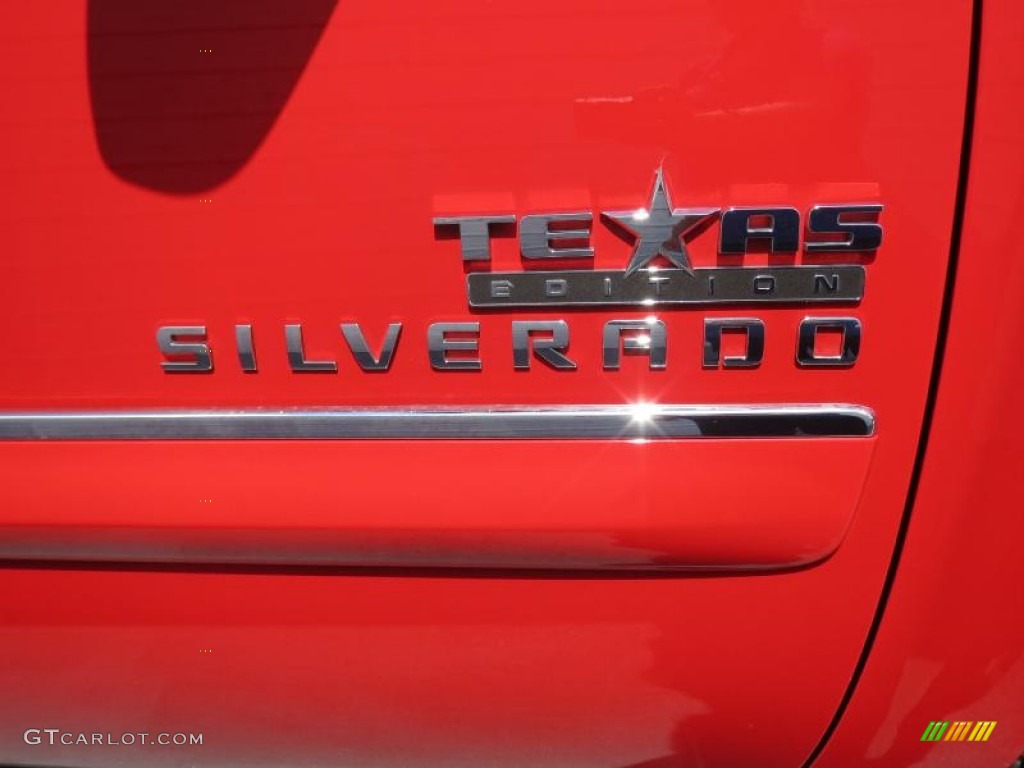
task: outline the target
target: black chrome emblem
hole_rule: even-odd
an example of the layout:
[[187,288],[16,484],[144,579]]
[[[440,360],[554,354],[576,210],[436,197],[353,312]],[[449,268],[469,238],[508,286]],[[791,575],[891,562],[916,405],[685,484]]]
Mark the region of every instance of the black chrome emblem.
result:
[[[559,306],[621,306],[775,304],[855,304],[863,298],[866,270],[859,264],[692,268],[685,243],[705,230],[704,224],[719,216],[719,254],[745,254],[752,242],[767,243],[772,253],[796,252],[800,249],[801,214],[793,207],[730,207],[723,212],[714,207],[674,209],[663,171],[659,167],[648,207],[630,211],[602,211],[601,218],[610,225],[635,239],[629,261],[624,270],[578,269],[470,272],[467,276],[468,304],[475,308]],[[808,213],[804,250],[808,253],[861,253],[874,251],[881,244],[880,204],[814,205]],[[589,243],[593,218],[590,212],[531,214],[517,220],[520,249],[523,260],[588,259],[595,253]],[[517,224],[514,214],[435,217],[434,223],[437,228],[457,228],[464,262],[489,262],[494,227]],[[670,266],[661,268],[653,262],[665,259]]]
[[[663,169],[657,169],[647,208],[601,211],[599,218],[631,241],[632,251],[622,270],[592,269],[594,249],[590,242],[595,215],[589,211],[435,217],[436,230],[455,229],[463,261],[471,267],[466,277],[468,304],[473,309],[500,310],[527,307],[635,307],[762,305],[847,306],[859,303],[865,292],[865,268],[858,257],[837,265],[837,254],[863,255],[877,249],[882,242],[881,203],[814,205],[804,219],[794,207],[674,208]],[[757,368],[765,352],[766,325],[758,316],[705,317],[700,365],[704,368]],[[795,364],[801,368],[854,366],[860,353],[862,329],[857,317],[804,317],[798,325]],[[668,362],[668,327],[662,319],[652,313],[643,318],[611,316],[604,324],[600,339],[602,368],[617,371],[626,353],[644,355],[651,370],[664,370]],[[512,348],[509,363],[517,370],[529,370],[536,360],[557,371],[575,371],[578,363],[568,355],[571,328],[566,319],[511,319]],[[426,356],[435,371],[482,371],[480,321],[434,321],[425,328]],[[206,325],[162,325],[155,336],[167,373],[206,373],[214,370],[213,351]],[[756,243],[774,253],[795,253],[802,248],[807,256],[798,265],[692,267],[686,242],[704,235],[718,219],[719,255],[743,255]],[[394,322],[370,334],[381,341],[374,348],[360,323],[340,323],[341,338],[363,372],[384,372],[391,368],[404,323]],[[337,359],[309,359],[304,348],[302,323],[289,323],[283,327],[288,365],[294,373],[338,374]],[[473,270],[475,264],[491,265],[491,238],[514,226],[522,259],[541,267],[514,271]],[[236,324],[234,344],[239,368],[248,374],[259,371],[252,325]],[[742,354],[726,352],[722,340],[725,333],[742,333],[747,340]],[[836,353],[817,349],[819,332],[838,333],[841,340]],[[577,268],[566,268],[566,261],[582,260]]]

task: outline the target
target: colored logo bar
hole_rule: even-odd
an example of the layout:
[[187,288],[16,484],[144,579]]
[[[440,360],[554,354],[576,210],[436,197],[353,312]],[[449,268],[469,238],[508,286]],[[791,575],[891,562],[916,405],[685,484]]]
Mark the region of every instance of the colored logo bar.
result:
[[953,722],[945,721],[930,721],[922,736],[920,741],[987,741],[996,725],[996,721],[957,721]]

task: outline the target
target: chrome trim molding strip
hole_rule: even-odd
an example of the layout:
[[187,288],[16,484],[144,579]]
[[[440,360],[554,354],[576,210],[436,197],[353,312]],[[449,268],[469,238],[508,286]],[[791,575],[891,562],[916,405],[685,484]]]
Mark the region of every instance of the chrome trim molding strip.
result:
[[328,440],[431,439],[616,439],[868,437],[874,433],[874,414],[866,407],[835,404],[795,405],[625,405],[540,407],[518,406],[446,408],[436,407],[167,410],[135,411],[15,412],[0,413],[0,440],[219,440],[242,439]]

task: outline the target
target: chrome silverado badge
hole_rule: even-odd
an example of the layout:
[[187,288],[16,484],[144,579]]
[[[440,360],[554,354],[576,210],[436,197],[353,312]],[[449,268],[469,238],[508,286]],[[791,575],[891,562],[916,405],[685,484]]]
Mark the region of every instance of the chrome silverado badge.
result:
[[[716,220],[719,225],[718,254],[741,257],[756,245],[773,253],[795,253],[801,248],[801,212],[791,207],[675,208],[662,169],[658,169],[646,209],[600,211],[598,217],[630,242],[633,248],[622,270],[599,270],[588,267],[596,252],[590,242],[595,215],[587,210],[518,216],[510,214],[435,217],[433,221],[438,236],[453,232],[458,237],[463,261],[471,267],[465,278],[470,309],[498,310],[528,307],[643,307],[758,305],[852,305],[863,299],[866,269],[860,264],[833,264],[837,254],[871,253],[881,245],[880,203],[814,205],[808,210],[803,250],[829,256],[818,265],[693,267],[686,243],[704,234]],[[700,364],[705,368],[756,368],[763,360],[766,330],[760,317],[705,317]],[[861,343],[861,324],[856,317],[804,317],[797,330],[795,363],[799,367],[850,367],[857,361]],[[651,371],[667,368],[668,327],[658,316],[607,319],[600,334],[602,369],[618,371],[625,353],[644,356]],[[574,371],[578,364],[568,354],[571,328],[565,319],[522,319],[510,320],[512,345],[509,363],[515,370],[528,370],[536,360],[555,370]],[[431,368],[437,371],[479,371],[484,366],[480,357],[481,323],[470,319],[431,323],[419,331]],[[201,373],[214,371],[213,348],[205,325],[166,325],[157,329],[157,344],[167,373]],[[341,340],[362,371],[389,371],[404,324],[392,321],[385,329],[365,329],[357,322],[340,323]],[[288,366],[295,373],[338,373],[336,359],[308,359],[304,350],[302,323],[289,323],[283,326]],[[517,231],[521,258],[535,267],[518,271],[471,270],[474,265],[490,266],[492,238]],[[259,371],[252,325],[240,324],[234,327],[234,347],[240,369],[250,373]],[[728,354],[723,348],[724,333],[741,333],[746,340],[743,354]],[[816,349],[820,331],[839,333],[840,344],[833,354]],[[565,261],[581,260],[579,268],[565,269]],[[373,348],[366,334],[383,340]],[[563,268],[544,270],[545,261]]]
[[[682,208],[674,209],[663,172],[659,167],[648,207],[630,211],[602,211],[601,218],[610,226],[634,238],[633,250],[625,270],[565,269],[470,273],[467,277],[468,304],[475,308],[507,307],[633,305],[643,307],[679,304],[717,305],[740,304],[854,304],[862,300],[866,273],[861,265],[692,268],[687,250],[687,239],[699,236],[715,218],[720,218],[719,254],[744,255],[752,241],[767,243],[772,253],[793,253],[799,249],[801,215],[795,208],[783,207]],[[525,261],[592,259],[595,250],[588,244],[594,216],[589,212],[529,214],[518,221],[520,252]],[[863,252],[876,250],[882,241],[882,225],[864,217],[877,217],[883,207],[878,204],[816,205],[808,211],[807,232],[826,239],[805,242],[807,252]],[[435,217],[435,227],[457,229],[464,262],[489,262],[492,227],[517,224],[515,215]],[[661,257],[672,266],[664,268],[652,263]]]

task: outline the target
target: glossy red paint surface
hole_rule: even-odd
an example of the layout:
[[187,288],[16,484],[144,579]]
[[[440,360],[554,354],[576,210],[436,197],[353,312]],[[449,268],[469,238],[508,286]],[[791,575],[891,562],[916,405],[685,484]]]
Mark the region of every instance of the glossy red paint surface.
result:
[[[588,3],[294,3],[295,12],[156,11],[96,2],[75,15],[33,6],[5,9],[0,57],[5,102],[18,106],[2,123],[4,315],[13,327],[0,362],[0,410],[263,405],[856,402],[877,412],[878,436],[856,443],[481,444],[436,444],[0,445],[0,522],[13,546],[32,536],[144,537],[160,531],[197,538],[262,528],[306,546],[340,542],[351,559],[398,565],[473,564],[616,565],[659,557],[763,565],[766,559],[835,553],[816,566],[777,574],[685,577],[331,570],[263,572],[14,565],[0,571],[0,759],[84,765],[138,762],[138,751],[25,745],[23,729],[186,730],[208,733],[203,749],[146,751],[151,763],[310,762],[354,764],[673,765],[800,764],[824,730],[848,682],[873,614],[902,510],[923,411],[948,252],[964,103],[970,8],[964,1],[924,10],[925,5],[830,1],[812,5],[649,2],[601,10]],[[882,202],[886,242],[867,265],[865,301],[847,310],[765,309],[766,362],[753,372],[701,369],[701,321],[731,310],[658,312],[670,329],[669,370],[652,373],[639,357],[612,373],[600,367],[600,330],[606,320],[645,312],[571,312],[575,373],[512,370],[508,321],[552,313],[474,314],[467,309],[457,243],[436,237],[430,220],[443,214],[618,209],[644,205],[656,166],[663,162],[676,206]],[[862,356],[851,370],[799,370],[793,362],[796,326],[804,315],[857,315],[865,326]],[[210,376],[168,376],[161,371],[153,331],[166,323],[207,323],[217,368]],[[423,336],[430,321],[480,320],[482,372],[440,374],[429,369]],[[391,372],[360,374],[339,342],[338,322],[361,321],[375,340],[389,321],[407,325]],[[338,358],[338,375],[295,375],[286,368],[281,324],[304,322],[309,356]],[[262,370],[245,376],[226,347],[235,322],[253,322]],[[601,224],[594,225],[595,267],[621,268],[630,248]],[[696,266],[719,264],[714,226],[690,244]],[[495,241],[495,268],[520,268],[514,239]],[[464,498],[465,484],[485,493],[504,476],[493,500]],[[537,476],[559,485],[541,498],[529,489]]]
[[[28,445],[20,451],[26,462],[17,474],[6,474],[4,494],[10,505],[3,528],[0,556],[58,558],[83,550],[102,559],[237,562],[283,562],[401,566],[773,569],[808,565],[831,555],[843,540],[855,512],[872,457],[873,437],[811,441],[787,439],[641,444],[608,441],[545,443],[543,452],[562,451],[573,463],[557,477],[538,477],[538,444],[481,442],[442,443],[406,441],[330,446],[260,441],[241,443],[156,444],[137,448],[130,468],[140,481],[126,480],[122,444],[74,445]],[[700,468],[686,474],[686,506],[700,513],[680,514],[679,492],[674,483],[660,482],[661,492],[638,492],[636,483],[601,482],[609,467],[633,479],[679,477],[679,465]],[[758,466],[757,490],[741,483],[723,484],[738,464]],[[792,467],[821,462],[844,467],[842,475],[792,472]],[[603,493],[599,502],[580,503],[581,486],[593,482]],[[483,451],[498,455],[501,462],[470,471]],[[152,477],[181,478],[154,494]],[[50,513],[41,519],[37,498],[45,487]],[[291,469],[280,485],[259,480],[281,476],[283,466]],[[82,498],[106,499],[102,507],[79,503]],[[388,485],[388,466],[402,481]]]
[[[367,562],[348,540],[352,532],[390,530],[369,561],[441,565],[793,565],[817,561],[833,552],[865,499],[890,529],[896,519],[922,412],[949,229],[918,224],[951,218],[965,78],[967,4],[937,14],[918,55],[908,55],[905,37],[838,2],[803,11],[795,4],[741,11],[654,1],[633,11],[651,35],[624,36],[615,15],[567,5],[554,16],[544,3],[467,9],[464,3],[418,5],[298,3],[293,10],[209,14],[202,3],[155,11],[107,0],[57,22],[29,11],[11,21],[30,71],[49,72],[45,96],[31,78],[10,81],[11,100],[26,106],[7,127],[13,194],[3,215],[10,242],[9,284],[20,286],[7,311],[26,329],[8,339],[1,410],[208,406],[847,402],[873,408],[881,428],[870,445],[600,445],[568,450],[560,444],[403,447],[317,444],[268,447],[253,466],[238,466],[251,448],[110,444],[98,468],[68,446],[0,444],[11,554],[36,552],[22,526],[44,526],[62,540],[106,535],[113,551],[145,555],[148,531],[170,529],[175,548],[216,524],[226,539],[269,520],[287,536],[337,543],[333,563]],[[658,311],[669,333],[668,370],[650,371],[644,358],[628,358],[618,372],[601,368],[601,329],[610,318],[647,316],[634,310],[470,312],[457,241],[436,236],[435,215],[626,209],[646,204],[657,165],[663,163],[676,205],[792,205],[805,214],[816,203],[880,201],[886,240],[878,253],[852,257],[868,270],[865,300],[856,308],[758,307],[767,329],[765,363],[752,371],[701,368],[703,320],[738,314],[736,309]],[[863,353],[852,369],[801,370],[792,359],[801,318],[852,314],[864,323]],[[577,371],[512,369],[510,320],[566,315]],[[482,372],[438,372],[428,366],[426,326],[440,320],[480,322]],[[165,324],[206,324],[216,367],[211,375],[168,375],[161,369],[154,331]],[[341,343],[338,322],[359,321],[375,343],[390,321],[406,324],[390,372],[361,373]],[[339,360],[338,374],[295,374],[286,365],[283,324],[302,321],[307,356]],[[719,256],[715,223],[689,244],[695,266],[784,263],[809,256]],[[594,222],[595,268],[622,267],[630,247],[602,223]],[[253,323],[260,372],[243,374],[232,356],[233,324]],[[493,268],[522,268],[514,238],[495,239]],[[209,186],[239,152],[252,154],[226,181]],[[267,29],[302,38],[266,48]],[[924,65],[928,50],[944,53],[942,66]],[[866,474],[868,458],[883,468],[874,484]],[[210,132],[209,144],[184,138]]]
[[[974,140],[962,242],[945,359],[921,483],[893,590],[863,675],[841,724],[816,766],[881,765],[1006,766],[1024,752],[1024,598],[1019,581],[1021,542],[1024,538],[1024,461],[1020,448],[1024,417],[1018,398],[1024,363],[1014,351],[1024,342],[1024,317],[1020,310],[1024,287],[1024,247],[1016,231],[1024,187],[1024,118],[1018,97],[1024,84],[1024,11],[1018,3],[995,0],[985,2]],[[997,720],[989,741],[975,744],[922,743],[905,735],[923,731],[929,720]],[[994,343],[992,355],[978,352]]]

